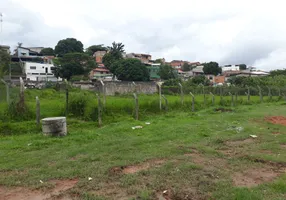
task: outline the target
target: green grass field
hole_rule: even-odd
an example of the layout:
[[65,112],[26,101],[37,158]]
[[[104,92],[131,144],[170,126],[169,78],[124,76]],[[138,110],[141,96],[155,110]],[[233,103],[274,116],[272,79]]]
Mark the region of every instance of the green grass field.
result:
[[[196,112],[191,112],[191,96],[185,96],[185,106],[180,106],[180,96],[167,96],[169,103],[169,111],[159,111],[158,104],[158,96],[139,95],[140,109],[140,120],[136,121],[132,118],[134,102],[131,95],[122,97],[107,97],[106,109],[104,113],[103,127],[99,128],[96,121],[96,95],[88,93],[79,94],[75,92],[70,95],[70,100],[88,98],[86,105],[73,108],[71,104],[68,120],[68,136],[60,138],[43,136],[40,130],[36,128],[34,119],[23,121],[1,121],[0,160],[0,199],[20,199],[19,195],[25,193],[22,199],[46,199],[84,199],[88,200],[119,199],[164,199],[180,200],[187,199],[221,199],[252,200],[269,199],[282,200],[286,198],[286,126],[266,122],[265,117],[276,116],[285,116],[286,110],[285,103],[274,96],[272,102],[258,104],[260,97],[252,97],[252,105],[246,105],[246,97],[238,97],[240,105],[233,107],[227,106],[225,112],[216,110],[223,107],[219,105],[219,97],[216,98],[216,106],[203,106],[203,100],[201,96],[196,98]],[[48,90],[39,91],[31,90],[26,93],[27,104],[31,110],[35,109],[34,99],[36,94],[41,100],[42,117],[59,116],[64,113],[65,103],[64,93],[58,93]],[[230,97],[224,97],[226,104],[230,105]],[[144,127],[141,129],[131,129],[139,125]],[[256,135],[258,138],[251,138],[250,135]],[[211,104],[209,96],[207,104]],[[150,125],[144,124],[150,121]],[[0,106],[5,107],[3,102]]]

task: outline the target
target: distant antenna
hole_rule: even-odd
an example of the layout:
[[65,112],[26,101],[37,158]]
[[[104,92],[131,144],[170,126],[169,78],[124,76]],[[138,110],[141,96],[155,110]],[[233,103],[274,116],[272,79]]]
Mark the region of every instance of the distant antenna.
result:
[[2,27],[3,19],[3,15],[4,14],[0,13],[0,25],[1,27],[0,32],[1,34],[0,43],[1,45],[3,41],[2,40]]

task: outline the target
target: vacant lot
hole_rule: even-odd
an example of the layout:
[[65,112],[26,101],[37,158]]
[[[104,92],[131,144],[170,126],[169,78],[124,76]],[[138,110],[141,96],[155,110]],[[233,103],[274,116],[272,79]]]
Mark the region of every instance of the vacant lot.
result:
[[[117,122],[108,124],[98,129],[96,123],[72,119],[68,120],[69,135],[62,138],[44,137],[39,130],[30,129],[34,121],[12,123],[8,126],[18,126],[17,131],[26,133],[13,136],[1,136],[0,145],[0,199],[63,199],[158,199],[162,200],[205,199],[272,199],[281,200],[286,198],[286,123],[286,106],[282,102],[247,106],[240,106],[234,109],[209,108],[195,113],[180,111],[173,111],[160,115],[145,116],[139,121],[124,117]],[[143,129],[131,129],[135,126],[143,126]],[[150,121],[150,125],[144,124]],[[253,138],[249,135],[258,136]]]

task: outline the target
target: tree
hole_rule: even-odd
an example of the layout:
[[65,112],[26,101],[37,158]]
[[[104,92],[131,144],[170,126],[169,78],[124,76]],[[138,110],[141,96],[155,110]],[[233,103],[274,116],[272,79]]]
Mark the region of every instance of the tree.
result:
[[276,70],[270,71],[270,76],[286,75],[286,69],[280,70],[282,69],[280,69]]
[[55,55],[54,52],[53,48],[45,48],[41,50],[40,54],[42,54],[44,56],[54,56]]
[[114,42],[113,41],[112,46],[109,46],[107,47],[110,53],[114,54],[115,52],[115,54],[120,53],[122,56],[122,52],[123,53],[125,52],[124,47],[125,45],[121,44],[123,43],[118,43]]
[[105,67],[109,69],[111,73],[114,73],[115,72],[115,68],[114,70],[112,65],[114,64],[112,63],[116,63],[114,62],[118,61],[123,58],[117,58],[110,53],[108,53],[104,55],[102,59],[102,61]]
[[198,75],[200,76],[196,76],[191,79],[187,81],[187,85],[199,85],[201,84],[206,86],[210,84],[210,81],[203,75]]
[[247,65],[245,64],[240,64],[239,67],[240,70],[246,70],[247,69]]
[[108,50],[106,46],[105,48],[102,43],[101,45],[93,45],[89,47],[86,49],[86,53],[90,55],[91,57],[95,52],[100,51],[107,51]]
[[55,48],[55,54],[60,57],[63,57],[65,54],[70,53],[74,53],[76,52],[83,53],[83,44],[79,41],[73,38],[68,38],[66,39],[60,40],[57,44]]
[[174,79],[176,78],[176,75],[174,69],[173,70],[172,66],[168,65],[161,65],[159,71],[158,75],[159,75],[161,79],[165,80]]
[[117,43],[113,42],[111,47],[107,47],[108,49],[108,53],[104,55],[102,61],[106,68],[107,67],[110,71],[111,73],[115,73],[115,69],[112,65],[116,62],[124,58],[122,55],[125,51],[124,50],[124,45],[121,43]]
[[7,50],[1,47],[0,48],[0,77],[1,79],[4,75],[9,69],[10,60],[11,60],[10,56],[7,51]]
[[222,70],[219,66],[217,62],[210,62],[208,63],[204,63],[203,66],[204,66],[203,69],[204,73],[207,74],[217,75],[221,73],[222,71]]
[[123,59],[119,60],[114,63],[113,64],[113,69],[115,70],[115,74],[119,80],[128,81],[149,81],[150,77],[150,76],[149,72],[147,68],[140,60],[132,58],[128,58],[130,59]]
[[88,55],[89,54],[81,53],[68,53],[63,56],[63,57],[58,59],[56,63],[57,63],[57,67],[55,71],[56,76],[57,76],[68,79],[69,80],[72,76],[77,75],[81,75],[88,76],[88,75],[91,70],[97,66],[96,63],[93,58]]
[[164,63],[163,59],[156,59],[155,62],[156,63],[164,64]]
[[186,62],[185,61],[182,67],[182,71],[186,71],[184,72],[189,71],[193,68]]
[[163,86],[169,86],[178,87],[179,83],[183,84],[182,83],[182,79],[180,78],[176,78],[178,79],[170,79],[166,81],[164,81]]

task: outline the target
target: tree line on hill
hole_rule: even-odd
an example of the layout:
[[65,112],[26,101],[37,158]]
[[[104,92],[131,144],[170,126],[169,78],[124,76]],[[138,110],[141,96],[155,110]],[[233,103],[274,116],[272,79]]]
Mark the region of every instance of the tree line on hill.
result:
[[[93,45],[84,50],[82,42],[79,41],[73,38],[68,38],[59,41],[55,47],[55,49],[49,48],[44,48],[41,52],[42,55],[49,56],[56,56],[54,62],[57,66],[55,72],[56,76],[68,79],[69,80],[72,76],[81,75],[88,76],[88,73],[93,69],[97,67],[97,64],[92,56],[95,52],[100,51],[107,51],[102,60],[104,65],[108,68],[110,72],[120,80],[131,81],[150,81],[150,76],[149,71],[146,66],[137,59],[128,58],[123,60],[124,47],[126,47],[121,43],[117,43],[113,42],[111,46],[97,45]],[[166,80],[173,79],[177,78],[177,74],[174,69],[170,66],[162,63],[159,70],[158,74],[162,80]],[[205,63],[204,71],[208,74],[212,74],[216,75],[222,72],[217,62],[211,62],[209,63]],[[183,71],[188,71],[192,69],[192,67],[186,63],[182,67]],[[156,60],[157,63],[161,63],[161,60]]]
[[[88,77],[90,71],[98,66],[93,57],[93,54],[98,51],[107,51],[103,58],[103,63],[110,71],[110,72],[120,80],[129,81],[150,81],[150,76],[149,71],[145,65],[140,60],[131,58],[123,59],[123,53],[125,53],[125,44],[113,42],[111,46],[105,46],[101,44],[97,45],[93,45],[85,49],[81,41],[74,38],[68,38],[59,41],[53,50],[53,48],[44,48],[40,53],[45,56],[55,56],[54,63],[56,67],[55,72],[56,76],[70,80],[74,76],[80,75]],[[253,77],[235,77],[230,79],[230,83],[237,85],[248,85],[263,84],[284,85],[286,74],[286,70],[276,70],[270,72],[270,77],[257,78]],[[172,66],[165,64],[159,59],[155,63],[161,63],[158,74],[162,80],[171,80],[170,83],[175,82],[173,80],[178,78],[176,73]],[[10,55],[4,50],[0,48],[0,78],[9,70]],[[222,70],[217,62],[202,63],[204,73],[216,75],[221,74]],[[205,76],[198,76],[189,80],[190,84],[201,84],[208,85],[209,83]],[[186,72],[191,70],[195,67],[185,62],[182,67],[182,71]],[[246,69],[246,65],[241,63],[240,69]]]

